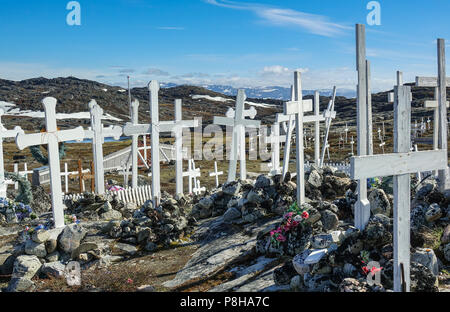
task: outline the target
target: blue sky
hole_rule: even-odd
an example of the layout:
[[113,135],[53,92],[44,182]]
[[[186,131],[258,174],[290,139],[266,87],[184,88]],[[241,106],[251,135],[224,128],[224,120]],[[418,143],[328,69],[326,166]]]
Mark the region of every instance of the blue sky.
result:
[[[142,86],[152,79],[168,82],[199,84],[223,84],[241,87],[278,85],[289,86],[295,69],[303,69],[304,89],[342,88],[354,89],[356,84],[354,27],[356,23],[365,23],[369,10],[365,7],[371,0],[294,0],[272,1],[266,0],[244,1],[206,0],[79,0],[81,8],[81,26],[69,26],[66,22],[68,0],[27,1],[2,0],[0,6],[2,48],[0,50],[0,78],[18,80],[39,76],[54,77],[71,75],[116,85],[126,85],[126,75],[131,75],[133,86]],[[447,38],[450,45],[450,20],[447,15],[450,9],[450,0],[411,0],[405,1],[381,0],[381,26],[366,25],[368,56],[373,66],[373,84],[376,91],[392,88],[397,70],[403,70],[406,81],[412,81],[416,75],[436,75],[436,38]]]

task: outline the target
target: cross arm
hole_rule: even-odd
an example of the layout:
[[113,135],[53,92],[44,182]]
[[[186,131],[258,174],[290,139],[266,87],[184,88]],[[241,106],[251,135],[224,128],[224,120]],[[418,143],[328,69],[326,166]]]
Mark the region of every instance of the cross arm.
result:
[[234,126],[235,124],[234,119],[229,118],[225,117],[219,117],[215,116],[213,119],[213,123],[218,125],[227,126]]
[[131,123],[127,123],[123,128],[123,133],[125,136],[136,135],[141,135],[150,134],[151,132],[151,125],[147,124],[138,124],[136,125]]
[[43,133],[25,134],[18,134],[16,137],[16,144],[19,149],[22,150],[27,147],[39,145],[43,145],[48,144],[48,135],[55,135],[58,142],[63,142],[73,140],[80,141],[85,138],[85,130],[81,127],[73,129],[69,130],[58,131],[55,133],[46,133],[48,132]]
[[[436,87],[438,86],[438,82],[436,77],[416,77],[416,86],[419,87]],[[446,85],[449,86],[450,86],[450,79],[448,76],[446,79]]]
[[14,130],[9,130],[1,131],[0,136],[3,138],[13,138],[17,136],[17,134],[24,134],[24,132],[21,128],[21,127],[18,126],[13,129]]
[[285,103],[284,110],[285,115],[287,115],[298,114],[299,112],[298,107],[300,103],[303,107],[303,112],[309,112],[313,111],[313,103],[312,99],[307,99],[309,100],[295,101],[290,101]]
[[352,179],[358,180],[362,180],[367,178],[399,175],[424,171],[440,170],[448,168],[448,161],[446,155],[446,150],[433,150],[435,151],[430,151],[403,153],[397,153],[380,155],[360,156],[351,158],[351,168],[350,175]]

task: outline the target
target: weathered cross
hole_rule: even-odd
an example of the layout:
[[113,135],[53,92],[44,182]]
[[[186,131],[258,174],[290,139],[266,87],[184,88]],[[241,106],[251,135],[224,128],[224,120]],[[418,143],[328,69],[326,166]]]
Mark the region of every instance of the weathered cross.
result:
[[7,130],[3,125],[1,121],[1,117],[3,116],[5,112],[3,108],[0,108],[0,197],[2,198],[6,198],[7,194],[7,185],[5,182],[4,166],[3,151],[3,139],[6,138],[15,138],[19,133],[23,134],[25,132],[18,126],[16,127],[12,130]]
[[78,178],[79,180],[79,192],[84,194],[85,190],[85,180],[91,180],[91,192],[94,193],[95,191],[95,177],[94,173],[95,171],[94,166],[94,162],[91,161],[91,165],[90,163],[91,169],[89,170],[83,170],[82,165],[82,161],[80,158],[78,161],[78,171],[75,172],[68,175],[69,178]]
[[320,160],[320,167],[323,167],[324,163],[325,155],[326,150],[328,153],[328,159],[330,159],[329,153],[329,149],[330,145],[329,145],[328,141],[331,125],[332,120],[336,118],[336,113],[334,109],[336,94],[336,86],[334,86],[333,89],[332,96],[329,102],[327,109],[325,113],[326,124],[326,128],[324,140],[323,147]]
[[246,168],[246,158],[245,129],[246,127],[253,128],[259,128],[261,123],[260,121],[246,119],[246,114],[250,114],[245,112],[245,104],[246,96],[244,90],[241,88],[238,92],[236,102],[236,110],[234,114],[234,118],[226,117],[219,117],[215,116],[213,123],[219,125],[233,127],[233,134],[232,138],[228,178],[228,182],[234,181],[236,179],[236,175],[238,158],[238,153],[240,160],[240,178],[245,180],[247,175]]
[[39,145],[48,145],[48,154],[50,174],[50,182],[54,222],[56,228],[60,228],[64,226],[64,213],[62,193],[60,167],[59,150],[59,143],[74,140],[80,141],[84,139],[85,132],[83,128],[81,127],[69,130],[58,131],[56,120],[56,108],[57,100],[51,97],[47,97],[42,101],[45,113],[46,128],[46,132],[42,133],[28,134],[18,134],[16,138],[16,144],[19,149],[22,150],[27,147]]
[[[159,91],[159,83],[153,79],[148,85],[150,97],[150,110],[151,124],[137,124],[127,123],[124,128],[124,135],[142,135],[150,133],[151,135],[151,148],[152,170],[152,198],[155,207],[159,206],[159,201],[161,196],[160,183],[160,161],[159,134],[163,132],[174,132],[179,145],[182,138],[182,129],[187,128],[194,127],[196,123],[192,121],[181,121],[181,102],[177,101],[175,105],[176,107],[176,121],[159,121],[159,101],[158,97]],[[177,159],[177,180],[182,179],[182,148],[176,151]],[[177,193],[179,192],[182,187],[182,183],[178,182]],[[180,173],[180,169],[181,167],[181,176]]]
[[[448,145],[447,140],[447,108],[449,107],[449,103],[447,100],[447,86],[450,86],[450,78],[446,77],[445,43],[445,39],[437,39],[437,46],[438,70],[438,78],[428,77],[416,77],[416,86],[423,87],[435,87],[435,101],[425,101],[425,107],[434,108],[434,129],[433,144],[435,149],[447,150]],[[439,182],[439,186],[442,192],[450,188],[449,170],[447,166],[444,170],[440,170],[438,174]]]
[[103,149],[104,139],[111,137],[117,140],[119,140],[122,134],[122,126],[111,126],[106,128],[102,126],[103,109],[97,104],[95,100],[93,100],[89,103],[91,122],[91,128],[85,131],[85,138],[92,139],[93,157],[94,161],[95,175],[95,192],[98,194],[105,194],[105,189],[103,159]]
[[266,143],[270,143],[271,145],[271,168],[270,175],[276,175],[280,173],[281,172],[280,161],[280,143],[281,143],[285,142],[286,138],[285,136],[280,136],[280,123],[276,122],[272,125],[272,130],[270,136],[266,137]]
[[296,141],[296,156],[297,178],[297,201],[298,205],[303,205],[305,202],[305,189],[304,176],[305,172],[304,159],[304,151],[302,134],[303,134],[304,111],[303,102],[301,79],[301,71],[294,71],[294,83],[295,97],[294,101],[289,101],[284,104],[284,115],[295,115]]
[[210,178],[211,177],[215,177],[216,185],[216,187],[219,187],[220,183],[219,185],[219,176],[224,174],[224,172],[222,171],[218,171],[217,161],[215,161],[214,164],[214,172],[209,173]]
[[419,171],[425,171],[437,169],[442,169],[447,167],[447,161],[446,150],[437,150],[421,152],[410,152],[411,140],[411,90],[409,86],[396,86],[394,100],[394,154],[351,157],[351,178],[365,184],[368,178],[375,177],[394,176],[394,291],[410,291],[410,187],[411,179],[410,174]]

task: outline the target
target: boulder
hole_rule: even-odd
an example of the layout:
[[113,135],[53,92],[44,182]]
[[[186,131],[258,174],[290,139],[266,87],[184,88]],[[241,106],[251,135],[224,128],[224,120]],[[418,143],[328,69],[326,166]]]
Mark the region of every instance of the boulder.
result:
[[321,220],[325,231],[335,230],[337,229],[339,224],[339,220],[338,216],[334,213],[328,210],[324,210],[321,214]]
[[322,178],[318,171],[316,170],[312,170],[308,178],[308,181],[307,181],[311,187],[319,189],[322,185]]
[[132,256],[136,254],[137,253],[137,249],[135,246],[127,244],[121,243],[116,243],[113,248],[113,254],[117,256]]
[[298,274],[296,272],[292,263],[293,262],[286,262],[282,267],[278,268],[273,271],[273,277],[275,284],[279,286],[286,285],[290,285],[291,279]]
[[41,273],[47,276],[47,277],[51,277],[60,278],[64,276],[65,270],[65,265],[62,263],[58,261],[54,262],[52,262],[43,264],[41,268]]
[[272,180],[268,177],[264,175],[261,175],[257,177],[254,187],[257,188],[266,188],[271,186],[272,184]]
[[31,292],[35,290],[35,286],[34,282],[27,278],[12,278],[6,290],[8,292]]
[[388,198],[383,189],[375,189],[369,194],[368,198],[370,205],[371,211],[373,215],[380,214],[382,214],[388,217],[390,216],[391,212],[391,206]]
[[439,274],[439,267],[437,258],[433,250],[432,249],[418,248],[417,248],[415,252],[411,255],[411,261],[414,261],[421,264],[430,269],[430,271],[434,274],[432,275],[438,276]]
[[435,204],[430,205],[426,211],[425,214],[425,218],[427,222],[434,222],[438,220],[442,217],[442,212],[440,207],[438,204],[434,203]]
[[445,228],[441,238],[441,242],[444,244],[450,243],[450,224],[445,227],[447,228]]
[[72,254],[80,245],[81,240],[85,237],[87,233],[85,229],[81,225],[77,224],[71,224],[66,226],[60,235],[58,243],[61,250],[66,253]]
[[37,243],[31,240],[27,240],[25,244],[25,253],[29,255],[33,255],[38,257],[41,258],[45,258],[47,254],[45,244],[41,243]]
[[36,256],[27,255],[23,255],[16,258],[14,265],[12,274],[12,278],[23,278],[30,279],[34,277],[41,267],[42,265],[38,257]]
[[37,243],[44,243],[50,238],[50,234],[49,231],[43,230],[44,229],[36,231],[35,231],[32,236],[32,240]]
[[223,216],[223,220],[226,222],[229,222],[233,220],[237,219],[241,217],[241,212],[235,208],[232,207],[228,209]]
[[[122,218],[122,213],[116,210],[112,209],[108,211],[101,214],[100,217],[102,219],[107,221],[114,220],[121,220]],[[130,215],[131,217],[131,214]]]
[[448,243],[444,246],[443,253],[444,251],[444,255],[445,261],[446,259],[449,263],[450,261],[450,243]]

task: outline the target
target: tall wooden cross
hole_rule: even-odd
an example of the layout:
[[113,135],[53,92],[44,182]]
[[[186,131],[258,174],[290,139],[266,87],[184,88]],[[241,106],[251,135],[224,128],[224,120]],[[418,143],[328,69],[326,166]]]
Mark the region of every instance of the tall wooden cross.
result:
[[6,138],[15,138],[19,133],[23,134],[25,132],[20,128],[22,127],[17,126],[12,130],[7,130],[3,125],[1,119],[5,112],[3,108],[0,108],[0,197],[2,198],[6,198],[7,194],[7,185],[5,182],[5,177],[3,153],[3,139]]
[[[176,101],[175,104],[176,116],[175,121],[159,121],[159,101],[158,97],[159,91],[159,84],[155,79],[148,84],[150,99],[150,106],[151,124],[133,124],[129,123],[124,126],[124,135],[141,135],[151,133],[152,181],[152,197],[155,207],[159,206],[159,201],[161,196],[160,183],[160,175],[159,134],[163,132],[171,132],[175,133],[176,140],[179,140],[177,144],[182,146],[182,129],[194,127],[199,124],[194,121],[185,121],[181,120],[182,115],[181,110],[181,101]],[[177,193],[183,193],[182,186],[182,148],[176,150],[177,182]]]
[[93,140],[92,141],[93,154],[95,173],[95,192],[98,194],[104,194],[105,192],[104,172],[103,161],[103,149],[104,139],[111,137],[117,140],[119,140],[122,134],[122,126],[111,126],[106,128],[102,126],[103,109],[97,104],[95,100],[93,100],[89,103],[91,122],[91,128],[85,131],[85,137]]
[[301,71],[294,71],[294,80],[295,100],[284,103],[284,115],[295,115],[296,141],[296,156],[297,178],[297,202],[299,206],[305,203],[305,189],[304,176],[305,172],[304,159],[304,150],[302,134],[303,132],[303,124],[304,114],[303,101],[301,79]]
[[411,140],[411,90],[409,86],[395,86],[394,117],[394,153],[392,154],[351,157],[351,178],[356,179],[365,184],[368,178],[375,177],[394,176],[394,292],[410,291],[410,186],[411,180],[410,174],[420,171],[427,171],[437,169],[442,169],[447,167],[447,161],[446,150],[437,150],[421,152],[410,152]]
[[246,179],[246,172],[245,129],[246,127],[253,128],[259,128],[261,123],[260,121],[245,119],[246,114],[245,107],[246,94],[245,96],[245,90],[241,89],[238,92],[236,102],[236,110],[234,114],[234,118],[226,117],[214,117],[214,124],[225,126],[231,126],[233,129],[229,167],[228,178],[228,182],[236,180],[236,172],[237,170],[238,154],[240,159],[240,179]]
[[[131,158],[132,162],[132,173],[131,171],[132,179],[132,188],[138,188],[138,161],[139,145],[138,147],[139,134],[132,134]],[[136,99],[131,102],[130,108],[131,116],[131,121],[133,125],[138,125],[139,121],[139,101]],[[148,133],[140,133],[145,135],[145,140]],[[127,187],[128,185],[128,180],[127,181]],[[128,174],[127,177],[128,178]]]
[[[450,78],[446,77],[445,39],[437,39],[437,46],[438,72],[438,78],[428,77],[416,77],[416,86],[425,87],[435,87],[435,101],[425,101],[425,107],[434,108],[434,127],[433,144],[435,149],[447,150],[448,146],[447,139],[448,128],[447,117],[447,108],[449,107],[449,103],[447,100],[447,91],[446,89],[449,84],[450,87]],[[449,168],[448,167],[438,172],[439,184],[440,190],[443,191],[450,188]]]
[[58,131],[56,120],[56,108],[57,100],[51,97],[47,97],[42,101],[45,113],[46,128],[46,132],[30,134],[18,134],[16,138],[16,144],[19,149],[22,150],[27,147],[39,145],[48,145],[48,154],[50,174],[50,182],[54,222],[56,228],[64,227],[64,210],[62,193],[59,152],[59,143],[74,140],[80,141],[84,139],[85,132],[83,128],[79,127],[74,129]]
[[[367,89],[367,73],[365,29],[365,25],[357,24],[356,27],[356,53],[357,57],[356,61],[358,74],[357,97],[357,156],[363,156],[370,155],[369,144],[369,138],[372,137],[372,132],[367,130],[369,125],[368,116]],[[355,205],[355,226],[360,230],[364,229],[368,222],[370,217],[370,203],[367,197],[367,181],[364,179],[358,181],[357,189],[358,199]]]

